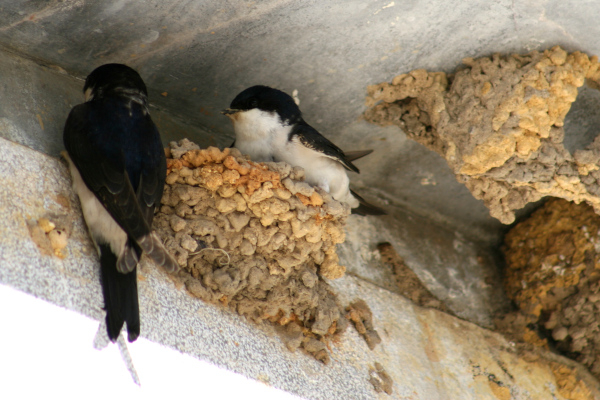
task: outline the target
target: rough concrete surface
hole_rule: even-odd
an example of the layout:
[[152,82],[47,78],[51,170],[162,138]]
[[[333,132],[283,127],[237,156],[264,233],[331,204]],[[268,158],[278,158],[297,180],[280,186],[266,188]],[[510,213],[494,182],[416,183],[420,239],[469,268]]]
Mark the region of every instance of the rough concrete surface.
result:
[[438,309],[438,310],[451,313],[447,306],[430,293],[418,277],[406,264],[402,258],[398,254],[390,243],[381,243],[377,246],[381,259],[382,263],[390,267],[393,273],[395,286],[391,291],[396,291],[414,303],[421,306]]
[[376,245],[387,242],[393,244],[394,249],[430,292],[441,301],[457,316],[486,327],[492,327],[494,315],[507,308],[509,304],[501,286],[499,273],[495,266],[495,255],[486,248],[469,240],[456,231],[449,231],[435,223],[409,212],[398,212],[394,218],[367,218],[351,215],[346,226],[346,241],[337,247],[341,262],[347,268],[347,273],[358,276],[389,290],[400,293],[396,285],[393,268],[383,263]]
[[[352,276],[330,281],[342,305],[363,299],[371,310],[373,325],[383,341],[372,351],[355,330],[349,329],[337,341],[330,343],[331,363],[324,365],[301,352],[290,353],[271,327],[254,325],[221,307],[208,304],[194,298],[164,272],[145,262],[140,267],[139,289],[143,336],[155,341],[307,398],[316,399],[371,399],[389,395],[377,392],[371,381],[376,361],[394,382],[392,399],[493,399],[506,392],[519,399],[562,398],[555,377],[546,361],[527,361],[519,357],[508,342],[499,335],[437,311],[422,309],[397,295]],[[0,236],[0,282],[99,320],[103,319],[102,304],[95,251],[86,233],[77,202],[71,190],[66,167],[56,159],[2,139],[0,143]],[[68,245],[64,250],[65,258],[44,254],[31,236],[27,221],[38,221],[42,218],[59,221],[69,229]],[[596,390],[595,382],[571,365],[570,376],[590,390]]]

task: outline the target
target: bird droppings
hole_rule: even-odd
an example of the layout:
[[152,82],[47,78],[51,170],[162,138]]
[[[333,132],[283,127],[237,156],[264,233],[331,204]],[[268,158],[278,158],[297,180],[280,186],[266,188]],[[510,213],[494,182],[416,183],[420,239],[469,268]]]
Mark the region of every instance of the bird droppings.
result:
[[381,261],[390,267],[393,272],[397,289],[400,294],[410,300],[417,305],[429,308],[434,308],[447,313],[453,315],[452,311],[448,309],[446,305],[435,297],[425,286],[418,277],[405,263],[401,256],[395,250],[393,246],[389,243],[380,243],[377,247],[381,257]]
[[[527,219],[514,226],[506,235],[504,250],[506,265],[504,286],[507,294],[519,308],[519,312],[513,313],[499,321],[500,330],[509,333],[513,338],[534,346],[546,348],[552,347],[587,366],[596,377],[600,378],[600,303],[600,218],[591,207],[585,204],[576,204],[560,199],[550,199]],[[574,382],[572,390],[579,390]],[[569,398],[589,398],[585,397],[564,397]]]
[[375,362],[373,367],[369,367],[369,381],[374,387],[375,391],[379,393],[384,392],[389,395],[393,395],[393,380],[387,373],[381,364],[377,362]]
[[68,230],[66,224],[61,219],[54,222],[47,218],[41,218],[36,221],[34,220],[28,221],[28,228],[32,239],[43,255],[53,255],[64,259],[66,256],[63,251],[66,247],[68,243]]
[[334,200],[330,195],[303,182],[304,170],[284,163],[255,163],[243,157],[237,149],[220,150],[214,147],[201,150],[189,141],[180,141],[166,150],[168,170],[162,205],[155,218],[155,229],[183,269],[182,276],[186,288],[193,295],[205,301],[230,307],[242,315],[256,322],[269,321],[277,326],[288,348],[292,351],[301,348],[324,363],[330,362],[324,339],[341,332],[347,324],[333,291],[324,279],[335,279],[344,275],[345,267],[340,265],[335,246],[345,240],[344,225],[350,210],[348,206]]
[[364,300],[358,298],[346,308],[347,313],[345,317],[352,322],[359,334],[361,334],[365,340],[370,350],[374,350],[375,346],[381,343],[381,339],[378,333],[374,328],[373,321],[373,316],[371,310]]
[[597,89],[600,84],[600,65],[596,56],[592,57],[580,52],[568,53],[557,46],[543,52],[536,51],[523,55],[502,56],[498,54],[478,59],[467,58],[463,60],[464,67],[451,76],[441,72],[428,72],[421,69],[397,76],[391,82],[368,86],[366,120],[383,126],[397,125],[412,139],[435,151],[444,157],[460,182],[464,183],[475,198],[483,200],[492,216],[507,224],[514,221],[514,211],[549,195],[577,202],[586,201],[600,213],[600,191],[598,183],[600,179],[600,142],[598,138],[585,149],[569,153],[563,143],[565,133],[563,127],[565,117],[578,94],[578,89],[586,82]]

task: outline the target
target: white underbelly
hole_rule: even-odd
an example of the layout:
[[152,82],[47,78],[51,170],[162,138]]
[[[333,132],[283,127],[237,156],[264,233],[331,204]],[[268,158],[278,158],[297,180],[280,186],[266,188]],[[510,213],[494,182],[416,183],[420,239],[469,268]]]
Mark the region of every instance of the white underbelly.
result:
[[259,109],[250,109],[252,110],[241,111],[235,114],[232,118],[234,122],[234,128],[236,135],[235,148],[239,149],[242,153],[249,155],[252,161],[259,162],[269,162],[273,161],[273,138],[282,135],[286,137],[291,128],[282,124],[277,113],[263,111]]
[[108,244],[115,255],[121,255],[127,241],[127,236],[125,232],[116,222],[96,197],[89,189],[83,180],[79,172],[66,152],[63,154],[68,161],[73,183],[73,189],[79,197],[85,221],[92,238],[96,244]]
[[293,141],[288,143],[275,155],[276,161],[284,161],[294,166],[302,167],[305,171],[305,180],[310,184],[321,188],[331,194],[333,198],[339,201],[347,203],[353,208],[360,206],[358,200],[351,195],[349,187],[349,179],[347,175],[346,170],[340,163],[331,158],[324,156]]
[[257,162],[269,162],[273,161],[273,154],[269,137],[263,139],[249,140],[248,141],[236,139],[235,146],[242,154],[249,155],[251,160]]

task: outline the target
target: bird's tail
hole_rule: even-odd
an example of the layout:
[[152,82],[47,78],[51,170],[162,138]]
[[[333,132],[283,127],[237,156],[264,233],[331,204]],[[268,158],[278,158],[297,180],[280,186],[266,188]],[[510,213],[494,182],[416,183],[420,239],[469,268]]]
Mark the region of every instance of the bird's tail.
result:
[[369,203],[360,196],[354,191],[350,190],[351,194],[359,201],[359,207],[351,209],[352,213],[355,214],[364,216],[367,215],[387,215],[387,212],[381,208],[380,208]]
[[345,155],[347,160],[351,162],[361,158],[372,153],[374,151],[371,149],[367,150],[350,151],[344,152]]
[[109,245],[105,244],[100,244],[101,280],[106,313],[106,320],[108,336],[112,342],[116,341],[125,322],[127,323],[128,341],[132,342],[136,340],[140,332],[140,322],[137,283],[137,270],[134,268],[131,272],[124,274],[117,271],[117,257],[113,253]]
[[136,241],[140,247],[158,266],[162,266],[167,272],[172,273],[177,272],[180,268],[177,262],[169,253],[155,233],[151,233]]

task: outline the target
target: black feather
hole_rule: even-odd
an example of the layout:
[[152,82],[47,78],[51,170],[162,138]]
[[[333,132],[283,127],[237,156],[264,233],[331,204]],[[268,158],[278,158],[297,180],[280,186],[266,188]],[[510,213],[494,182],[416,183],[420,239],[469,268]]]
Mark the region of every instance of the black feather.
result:
[[89,88],[95,97],[107,97],[111,95],[127,92],[130,98],[140,96],[147,97],[147,89],[142,79],[136,71],[122,64],[113,64],[105,64],[97,68],[88,75],[83,90],[85,93]]
[[160,200],[164,187],[162,183],[166,174],[166,162],[159,134],[149,115],[144,113],[140,105],[133,104],[129,110],[127,105],[117,99],[100,99],[76,106],[70,113],[65,126],[64,143],[67,150],[87,186],[96,196],[115,220],[127,234],[137,239],[149,234],[154,209]]
[[339,162],[347,169],[359,173],[359,169],[348,159],[342,150],[322,135],[315,129],[303,121],[301,121],[293,127],[290,133],[290,140],[296,137],[306,147],[321,153]]
[[136,340],[140,332],[140,325],[138,295],[137,286],[137,268],[134,268],[132,272],[125,274],[118,272],[115,267],[117,258],[111,251],[110,246],[103,244],[99,244],[101,269],[101,280],[106,313],[106,321],[108,336],[111,341],[116,341],[125,322],[127,323],[128,341],[132,342]]
[[246,89],[236,96],[229,106],[231,110],[245,111],[253,109],[259,109],[268,112],[274,112],[278,114],[282,122],[290,125],[298,122],[302,120],[301,111],[291,96],[280,90],[265,86],[257,85]]
[[354,161],[361,158],[366,156],[372,153],[374,151],[371,149],[367,150],[347,151],[344,152],[346,159],[350,161]]
[[387,212],[381,208],[380,208],[369,203],[363,198],[354,191],[350,190],[351,194],[359,201],[359,207],[351,209],[352,214],[355,214],[363,216],[370,215],[387,215]]

